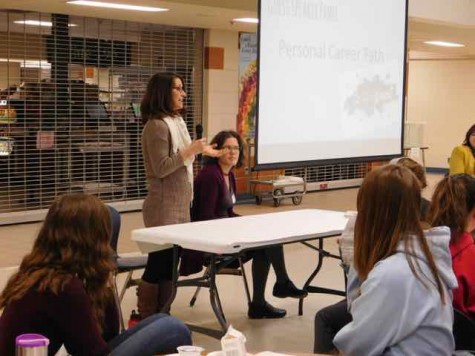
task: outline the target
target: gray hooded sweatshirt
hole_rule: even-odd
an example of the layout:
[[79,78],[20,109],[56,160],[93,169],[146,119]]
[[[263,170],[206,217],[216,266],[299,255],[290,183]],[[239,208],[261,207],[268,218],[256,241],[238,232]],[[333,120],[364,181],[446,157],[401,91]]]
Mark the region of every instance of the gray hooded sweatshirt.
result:
[[[366,280],[360,285],[356,272],[352,270],[349,275],[348,300],[353,321],[344,327],[334,338],[334,345],[345,355],[365,356],[380,355],[415,355],[420,356],[451,355],[454,349],[454,341],[452,333],[453,315],[451,289],[457,288],[457,281],[452,269],[452,262],[449,248],[450,230],[446,227],[436,227],[424,232],[440,275],[445,295],[445,304],[443,304],[426,260],[417,242],[414,237],[414,262],[416,270],[425,282],[426,286],[417,278],[411,270],[405,255],[402,242],[398,247],[397,253],[377,263],[370,272]],[[416,258],[419,263],[420,271],[415,263]]]

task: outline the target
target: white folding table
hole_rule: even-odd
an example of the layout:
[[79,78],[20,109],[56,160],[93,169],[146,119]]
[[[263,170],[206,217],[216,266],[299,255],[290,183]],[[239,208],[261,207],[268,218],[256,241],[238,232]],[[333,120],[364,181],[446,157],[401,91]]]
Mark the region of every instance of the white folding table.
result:
[[[316,268],[304,285],[304,289],[312,293],[327,293],[344,295],[344,292],[309,285],[322,266],[323,258],[328,257],[339,258],[323,249],[323,242],[324,238],[340,235],[346,225],[347,219],[344,212],[314,209],[301,209],[288,211],[187,223],[133,230],[131,239],[137,242],[142,252],[151,252],[162,249],[174,247],[174,257],[175,265],[173,276],[176,287],[178,278],[178,255],[179,247],[210,253],[212,257],[210,266],[212,271],[209,284],[211,305],[221,326],[222,330],[213,332],[208,329],[194,327],[195,330],[214,337],[221,337],[227,328],[227,323],[222,310],[215,282],[215,272],[213,268],[216,255],[237,255],[246,250],[269,247],[273,245],[307,241],[318,239],[318,247],[304,243],[318,251],[319,260]],[[176,288],[170,300],[168,306],[172,303],[176,295]],[[302,314],[302,298],[299,305],[299,314]]]

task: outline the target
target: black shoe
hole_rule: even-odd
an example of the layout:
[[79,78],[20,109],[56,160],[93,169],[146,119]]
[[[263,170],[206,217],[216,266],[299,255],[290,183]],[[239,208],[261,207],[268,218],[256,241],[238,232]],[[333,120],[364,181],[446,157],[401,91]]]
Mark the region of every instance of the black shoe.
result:
[[308,292],[304,290],[298,289],[289,279],[287,282],[281,283],[276,283],[273,288],[273,296],[280,298],[286,298],[288,297],[300,299],[305,298],[308,294]]
[[286,310],[277,308],[274,307],[267,302],[262,305],[258,305],[251,303],[249,304],[248,315],[250,319],[277,318],[283,318],[286,314]]

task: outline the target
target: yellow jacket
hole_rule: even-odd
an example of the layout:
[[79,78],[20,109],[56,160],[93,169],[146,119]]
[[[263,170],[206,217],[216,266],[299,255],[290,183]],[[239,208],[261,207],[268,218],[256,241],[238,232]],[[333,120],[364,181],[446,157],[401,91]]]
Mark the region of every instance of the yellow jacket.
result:
[[459,145],[453,149],[449,162],[450,170],[450,175],[458,174],[463,173],[469,174],[475,177],[475,160],[474,156],[470,147],[465,145]]

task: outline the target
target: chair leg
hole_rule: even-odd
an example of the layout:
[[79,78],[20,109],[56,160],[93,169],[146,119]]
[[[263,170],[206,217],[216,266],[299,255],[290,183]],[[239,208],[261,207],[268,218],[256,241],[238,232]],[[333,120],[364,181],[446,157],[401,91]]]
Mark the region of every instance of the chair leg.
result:
[[[244,269],[244,265],[242,259],[239,257],[238,259],[241,272],[241,276],[242,276],[248,303],[251,303],[251,297],[250,290],[246,274]],[[191,299],[189,304],[191,308],[192,307],[193,307],[195,303],[201,289],[200,285],[196,289],[194,294]],[[205,271],[203,275],[203,279],[208,279],[209,277],[210,271],[210,267],[208,266]]]
[[248,304],[252,303],[251,302],[251,297],[248,283],[244,268],[244,265],[242,261],[241,257],[238,258],[242,276],[245,288],[246,295],[248,300]]
[[[190,307],[193,307],[195,303],[201,289],[201,288],[202,287],[198,286],[195,291],[195,292],[192,297],[189,303]],[[210,267],[208,266],[205,271],[202,278],[206,280],[207,278],[208,280],[209,276]]]
[[120,293],[119,294],[118,293],[120,302],[122,302],[123,299],[126,291],[129,287],[129,284],[133,274],[133,271],[129,271],[127,274],[126,278],[121,289]]
[[113,279],[113,290],[114,300],[116,304],[119,316],[120,326],[120,330],[121,332],[125,330],[125,325],[123,317],[123,315],[121,307],[121,302],[122,298],[120,296],[119,298],[117,283],[117,274],[114,274]]
[[198,286],[195,291],[195,292],[192,297],[189,303],[190,307],[193,307],[195,303],[199,293],[201,289],[201,288],[202,287]]

